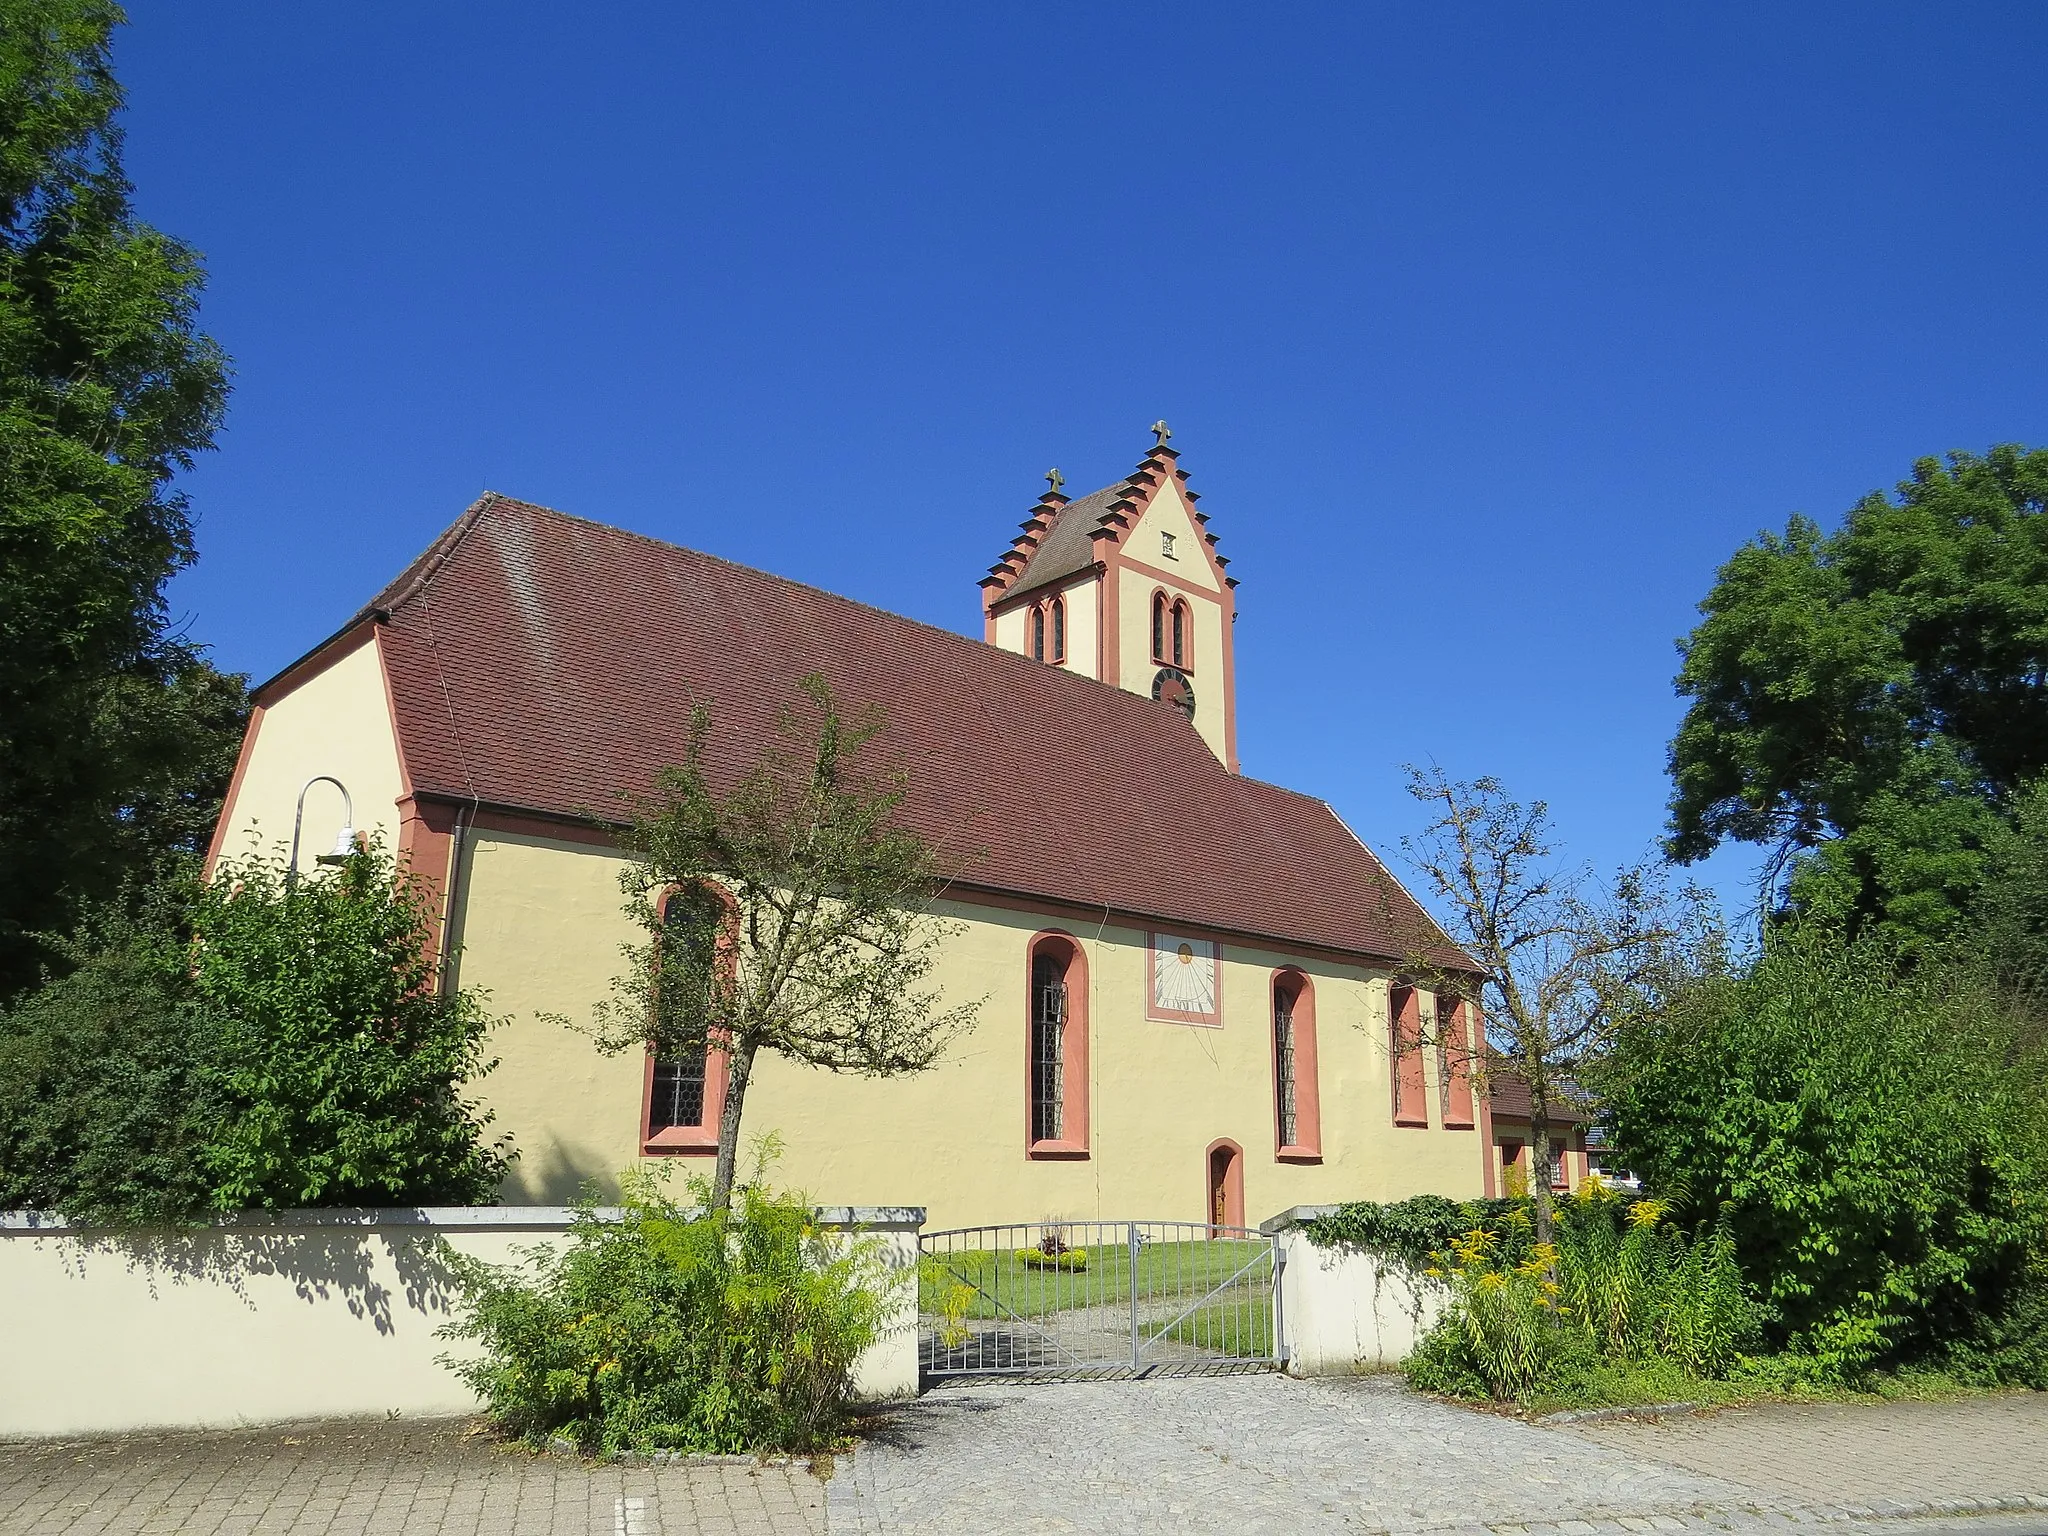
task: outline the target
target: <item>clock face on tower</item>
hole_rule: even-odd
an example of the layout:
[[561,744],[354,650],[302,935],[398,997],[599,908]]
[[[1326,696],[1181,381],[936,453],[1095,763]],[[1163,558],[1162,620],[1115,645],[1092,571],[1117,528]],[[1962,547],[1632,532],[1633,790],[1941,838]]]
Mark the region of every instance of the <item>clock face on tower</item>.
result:
[[1186,673],[1173,666],[1160,668],[1153,681],[1152,697],[1179,708],[1191,721],[1195,712],[1196,702],[1191,681]]

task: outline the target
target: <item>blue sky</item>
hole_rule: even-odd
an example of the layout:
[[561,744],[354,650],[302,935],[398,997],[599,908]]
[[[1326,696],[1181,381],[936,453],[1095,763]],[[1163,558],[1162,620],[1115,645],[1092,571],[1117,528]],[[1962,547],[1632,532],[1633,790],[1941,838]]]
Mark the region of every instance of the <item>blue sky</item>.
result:
[[[172,589],[177,613],[225,665],[265,676],[327,633],[486,487],[641,530],[978,635],[978,581],[1057,463],[1077,494],[1128,473],[1163,414],[1240,578],[1239,733],[1245,771],[1328,797],[1364,837],[1387,848],[1416,822],[1398,768],[1425,758],[1550,801],[1573,855],[1606,866],[1644,853],[1662,825],[1675,648],[1721,559],[1795,509],[1828,520],[1929,452],[2046,440],[2048,8],[2016,5],[866,6],[259,5],[137,0],[117,56],[130,96],[128,163],[143,214],[207,253],[207,324],[236,358],[237,390],[221,447],[189,479],[203,557]],[[1739,899],[1747,858],[1706,870]]]

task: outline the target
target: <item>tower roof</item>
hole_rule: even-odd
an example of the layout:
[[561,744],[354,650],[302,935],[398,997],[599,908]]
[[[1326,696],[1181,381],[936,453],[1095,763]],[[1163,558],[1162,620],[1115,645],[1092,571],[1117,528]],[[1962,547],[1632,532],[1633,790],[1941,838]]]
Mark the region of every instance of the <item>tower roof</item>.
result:
[[[1073,501],[1050,489],[1032,508],[1012,546],[981,581],[988,606],[1057,582],[1091,567],[1101,559],[1101,543],[1118,544],[1169,476],[1178,481],[1191,508],[1200,496],[1187,485],[1188,473],[1177,466],[1179,452],[1161,443],[1124,479]],[[1216,551],[1217,537],[1206,529],[1207,515],[1194,512],[1219,573],[1230,563]],[[1222,579],[1234,588],[1237,580],[1225,574]]]

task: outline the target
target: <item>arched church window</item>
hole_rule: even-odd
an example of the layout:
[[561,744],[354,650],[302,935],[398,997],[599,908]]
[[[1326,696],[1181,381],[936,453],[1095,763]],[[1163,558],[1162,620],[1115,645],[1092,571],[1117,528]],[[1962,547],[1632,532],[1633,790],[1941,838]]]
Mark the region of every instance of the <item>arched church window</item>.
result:
[[1275,973],[1272,984],[1272,1006],[1276,1148],[1276,1158],[1286,1161],[1319,1161],[1321,1155],[1316,1026],[1313,987],[1305,973],[1290,969]]
[[[659,898],[661,969],[655,1006],[670,1016],[671,1027],[703,1029],[713,986],[724,968],[731,966],[732,903],[725,893],[711,887],[671,888]],[[684,1045],[649,1046],[646,1069],[642,1143],[645,1152],[715,1152],[725,1093],[726,1062],[706,1036]]]
[[1030,653],[1033,659],[1042,661],[1046,659],[1046,615],[1043,605],[1034,604],[1030,611],[1029,619],[1030,637]]
[[1038,936],[1029,948],[1026,1025],[1028,1033],[1027,1130],[1029,1154],[1035,1157],[1085,1157],[1088,1147],[1087,992],[1085,964],[1077,944],[1065,935],[1050,933]]
[[1163,592],[1156,592],[1152,601],[1152,645],[1153,661],[1164,665],[1170,658],[1166,638],[1168,606],[1168,600]]
[[1173,665],[1184,670],[1191,669],[1191,655],[1190,614],[1187,603],[1177,599],[1172,605],[1171,616],[1171,657]]
[[1055,662],[1064,662],[1066,648],[1064,598],[1055,596],[1049,605],[1051,637],[1050,659]]

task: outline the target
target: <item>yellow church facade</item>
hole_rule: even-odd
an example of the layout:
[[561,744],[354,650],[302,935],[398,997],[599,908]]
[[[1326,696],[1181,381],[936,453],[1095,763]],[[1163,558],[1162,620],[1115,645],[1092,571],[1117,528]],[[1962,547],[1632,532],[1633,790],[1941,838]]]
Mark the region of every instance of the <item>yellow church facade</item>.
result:
[[347,624],[261,688],[213,852],[282,845],[304,795],[303,863],[331,844],[348,812],[429,880],[439,912],[444,982],[486,992],[498,1065],[476,1088],[517,1151],[502,1198],[556,1204],[640,1161],[707,1173],[722,1095],[720,1063],[604,1054],[571,1026],[604,997],[632,938],[606,813],[679,755],[692,704],[710,710],[714,772],[736,773],[756,756],[800,676],[823,670],[844,706],[880,705],[890,722],[877,744],[910,777],[904,819],[957,857],[937,911],[951,922],[935,977],[946,1003],[979,1001],[978,1021],[929,1072],[885,1080],[840,1076],[763,1055],[746,1099],[745,1135],[774,1132],[784,1148],[774,1178],[826,1204],[926,1206],[929,1226],[1131,1218],[1250,1224],[1292,1206],[1433,1192],[1473,1198],[1485,1185],[1492,1135],[1451,1039],[1470,1039],[1470,1008],[1405,981],[1402,964],[1421,948],[1438,968],[1460,958],[1326,804],[1236,773],[1233,583],[1162,428],[1155,448],[1125,481],[1072,502],[1051,488],[982,585],[984,638],[976,641],[710,557],[503,497],[486,496]]

